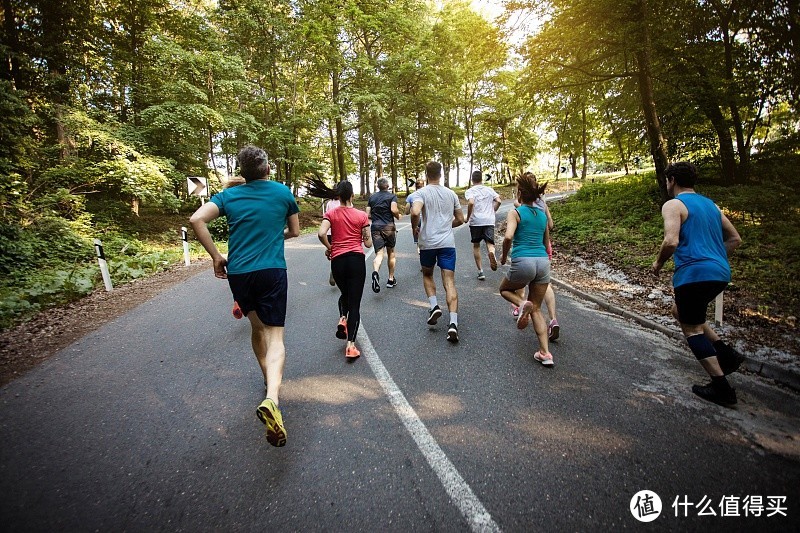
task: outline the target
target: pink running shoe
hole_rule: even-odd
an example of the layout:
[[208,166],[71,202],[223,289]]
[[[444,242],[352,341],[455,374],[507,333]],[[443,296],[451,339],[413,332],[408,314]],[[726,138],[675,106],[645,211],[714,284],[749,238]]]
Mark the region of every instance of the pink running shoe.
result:
[[559,338],[560,331],[560,327],[556,319],[550,321],[548,328],[548,340],[553,341]]
[[517,328],[521,330],[526,328],[530,319],[531,313],[533,306],[532,302],[526,300],[519,309],[519,313],[517,319]]
[[519,307],[515,306],[516,305],[511,304],[511,308],[512,310],[511,315],[512,313],[512,318],[516,321],[519,315]]
[[554,364],[552,354],[548,352],[543,354],[541,351],[537,351],[534,355],[534,359],[540,362],[545,366],[553,366]]

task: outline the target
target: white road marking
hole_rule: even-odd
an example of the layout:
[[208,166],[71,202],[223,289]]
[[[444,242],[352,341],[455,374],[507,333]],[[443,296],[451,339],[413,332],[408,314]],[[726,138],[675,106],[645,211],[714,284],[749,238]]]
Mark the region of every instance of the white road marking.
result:
[[474,532],[497,532],[501,531],[488,512],[435,440],[409,403],[386,369],[374,348],[362,323],[359,333],[359,342],[361,350],[387,397],[429,464],[439,479],[452,501],[460,511]]
[[[424,425],[388,372],[370,341],[363,321],[358,333],[362,354],[366,359],[387,397],[429,464],[440,480],[451,500],[460,511],[474,532],[497,532],[501,531],[488,512]],[[374,248],[365,255],[365,262],[372,255]]]

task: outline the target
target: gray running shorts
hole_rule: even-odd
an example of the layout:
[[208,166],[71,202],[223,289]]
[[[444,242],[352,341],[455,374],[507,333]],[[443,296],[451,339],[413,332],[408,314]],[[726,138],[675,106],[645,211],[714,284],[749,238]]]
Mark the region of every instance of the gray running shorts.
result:
[[550,283],[550,261],[548,257],[522,257],[511,259],[510,269],[507,275],[507,279],[513,283],[527,285],[531,283],[538,284],[545,284]]

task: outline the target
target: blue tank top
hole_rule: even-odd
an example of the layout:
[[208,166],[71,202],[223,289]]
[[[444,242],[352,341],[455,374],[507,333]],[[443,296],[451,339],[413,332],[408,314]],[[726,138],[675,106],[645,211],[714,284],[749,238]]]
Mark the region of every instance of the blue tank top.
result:
[[688,217],[681,225],[678,245],[674,254],[675,271],[673,277],[673,286],[676,287],[691,283],[705,281],[730,281],[731,275],[724,242],[720,211],[710,199],[697,193],[682,193],[675,197],[684,204],[688,211]]
[[516,229],[512,243],[511,258],[530,257],[548,257],[547,251],[544,242],[544,236],[547,225],[547,218],[545,212],[541,209],[527,205],[523,205],[515,209],[521,218]]

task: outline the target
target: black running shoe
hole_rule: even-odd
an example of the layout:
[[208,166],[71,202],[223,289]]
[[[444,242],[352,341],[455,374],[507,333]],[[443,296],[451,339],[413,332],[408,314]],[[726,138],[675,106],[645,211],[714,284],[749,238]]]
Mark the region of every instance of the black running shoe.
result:
[[387,280],[386,287],[389,288],[393,288],[397,285],[397,281],[396,278],[391,278]]
[[452,323],[448,326],[447,336],[447,340],[452,343],[457,343],[459,339],[458,338],[458,329],[456,324]]
[[435,325],[440,317],[442,316],[442,312],[439,306],[437,304],[434,308],[429,311],[429,317],[427,321],[427,325]]
[[378,293],[380,292],[380,279],[379,274],[377,271],[373,271],[372,276],[372,288],[373,292]]
[[727,390],[721,390],[713,386],[713,381],[703,386],[699,385],[692,385],[692,392],[706,400],[727,407],[731,407],[737,403],[736,390],[729,386]]

